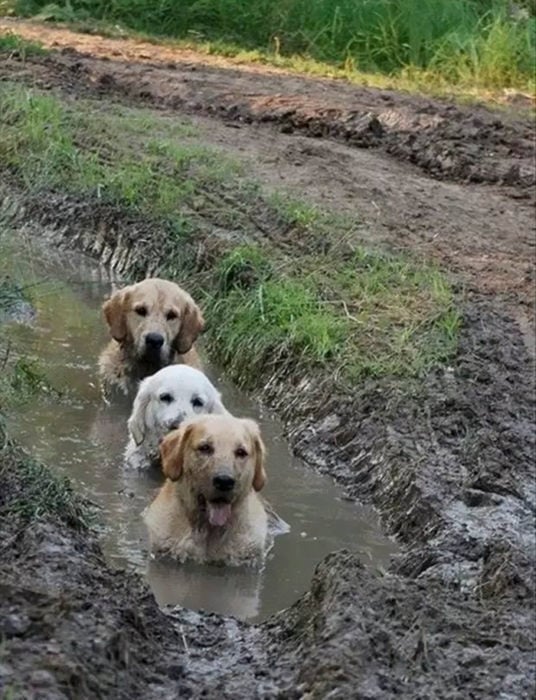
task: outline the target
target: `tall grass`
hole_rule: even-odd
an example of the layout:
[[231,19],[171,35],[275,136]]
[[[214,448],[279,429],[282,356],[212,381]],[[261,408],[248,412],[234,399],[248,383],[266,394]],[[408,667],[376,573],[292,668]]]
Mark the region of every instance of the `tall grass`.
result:
[[189,36],[216,42],[230,42],[248,49],[259,49],[287,56],[296,54],[369,72],[380,72],[395,75],[408,70],[433,71],[441,79],[455,83],[468,81],[482,86],[497,87],[528,84],[533,76],[535,52],[535,21],[533,0],[443,0],[158,0],[60,0],[52,5],[45,0],[15,0],[16,10],[24,14],[43,13],[53,19],[96,19],[122,23],[135,30],[158,35],[183,38]]

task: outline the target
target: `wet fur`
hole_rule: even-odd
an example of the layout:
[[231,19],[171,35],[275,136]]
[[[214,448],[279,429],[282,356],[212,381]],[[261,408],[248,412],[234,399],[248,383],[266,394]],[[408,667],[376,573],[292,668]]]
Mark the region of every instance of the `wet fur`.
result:
[[[172,364],[186,364],[193,367],[201,368],[199,356],[193,346],[198,336],[204,329],[204,320],[200,309],[186,292],[173,282],[156,278],[150,278],[114,293],[103,305],[103,313],[112,338],[101,354],[99,360],[99,374],[103,395],[109,399],[115,391],[127,395],[135,393],[140,380],[153,374],[163,367]],[[149,332],[157,332],[164,337],[164,345],[157,357],[144,354],[144,337]],[[135,311],[141,307],[147,310],[143,318]],[[171,312],[176,315],[172,320],[165,317]]]
[[[144,513],[144,519],[148,528],[152,551],[168,554],[181,561],[190,560],[199,563],[218,563],[234,565],[259,563],[266,551],[268,544],[268,519],[264,504],[258,494],[265,484],[265,451],[257,425],[254,421],[226,416],[206,415],[187,421],[177,430],[170,433],[160,445],[163,471],[167,479],[157,496]],[[230,521],[223,527],[211,526],[199,501],[199,494],[204,493],[208,498],[212,476],[223,466],[232,468],[236,483],[236,497],[233,503]],[[199,453],[198,444],[209,439],[214,447],[214,453],[208,457]],[[247,458],[233,458],[233,452],[238,444],[247,448]]]

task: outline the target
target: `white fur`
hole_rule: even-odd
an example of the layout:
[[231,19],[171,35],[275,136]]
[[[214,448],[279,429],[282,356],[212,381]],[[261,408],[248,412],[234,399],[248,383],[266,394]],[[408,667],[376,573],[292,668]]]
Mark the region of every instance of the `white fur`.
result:
[[146,468],[159,461],[159,442],[169,431],[177,427],[186,419],[207,413],[228,414],[222,403],[220,394],[203,372],[187,365],[176,365],[165,367],[141,382],[135,398],[131,415],[128,421],[129,439],[125,453],[125,466],[139,469]]

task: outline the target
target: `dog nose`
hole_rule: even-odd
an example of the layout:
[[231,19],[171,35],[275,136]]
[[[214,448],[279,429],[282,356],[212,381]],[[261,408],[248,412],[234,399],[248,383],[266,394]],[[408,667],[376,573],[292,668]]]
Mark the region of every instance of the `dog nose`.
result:
[[235,479],[225,474],[222,474],[214,476],[213,481],[213,485],[217,490],[222,491],[229,491],[233,489],[235,484]]
[[162,347],[164,343],[164,338],[161,334],[152,332],[145,335],[145,340],[146,346],[152,349],[158,349]]
[[182,416],[174,419],[168,422],[167,426],[170,431],[179,428],[182,422],[183,422],[184,416]]

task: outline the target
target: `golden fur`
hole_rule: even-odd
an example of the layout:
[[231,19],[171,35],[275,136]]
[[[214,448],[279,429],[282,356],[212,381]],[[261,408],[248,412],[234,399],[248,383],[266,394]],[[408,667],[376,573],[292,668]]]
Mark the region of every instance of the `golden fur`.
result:
[[[127,395],[135,391],[139,380],[151,375],[163,367],[171,364],[182,363],[195,367],[200,367],[199,358],[193,344],[204,328],[204,321],[201,311],[190,296],[175,283],[157,278],[149,278],[114,293],[103,305],[103,313],[112,338],[101,354],[99,360],[99,373],[104,395],[114,388]],[[162,346],[148,345],[155,340]]]
[[[266,551],[268,534],[267,515],[264,505],[258,494],[265,484],[265,450],[257,424],[252,420],[235,418],[229,415],[203,415],[190,420],[164,438],[160,446],[163,471],[167,479],[157,496],[144,512],[144,519],[148,528],[152,550],[166,553],[182,561],[190,560],[200,563],[216,562],[234,565],[257,562]],[[235,482],[231,490],[222,491],[214,485],[221,482],[222,476]]]

